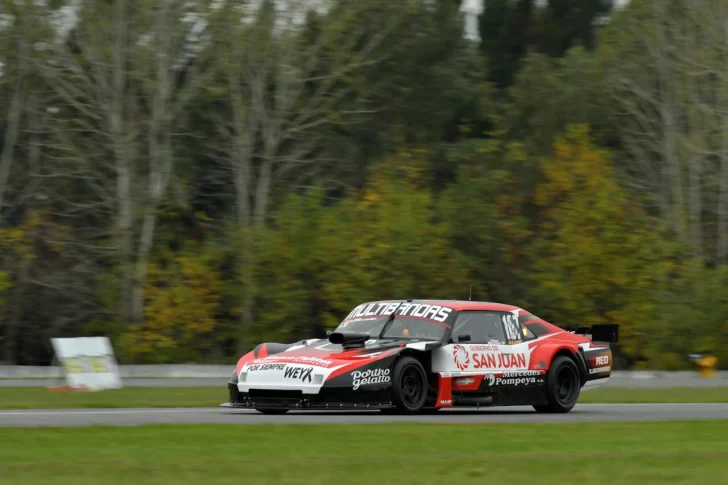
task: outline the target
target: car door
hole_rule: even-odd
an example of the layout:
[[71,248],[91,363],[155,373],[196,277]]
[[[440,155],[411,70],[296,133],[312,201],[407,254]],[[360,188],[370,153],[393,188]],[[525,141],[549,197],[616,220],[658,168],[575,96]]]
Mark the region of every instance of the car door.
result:
[[500,374],[513,371],[528,370],[530,355],[527,343],[523,341],[516,314],[509,312],[482,310],[460,311],[454,323],[450,342],[439,349],[433,355],[433,371],[453,376],[464,375],[473,375]]

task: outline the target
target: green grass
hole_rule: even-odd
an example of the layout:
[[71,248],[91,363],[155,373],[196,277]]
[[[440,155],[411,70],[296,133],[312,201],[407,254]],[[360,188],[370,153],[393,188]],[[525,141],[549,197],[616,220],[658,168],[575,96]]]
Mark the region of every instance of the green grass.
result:
[[662,483],[673,485],[722,484],[728,474],[728,421],[699,422],[623,423],[444,425],[428,424],[350,425],[263,425],[241,426],[207,425],[156,425],[127,428],[97,427],[54,429],[3,429],[0,444],[0,475],[4,485],[158,484],[317,484],[377,485],[479,483],[559,485],[567,483],[638,485]]
[[723,387],[703,388],[651,388],[653,389],[607,387],[588,391],[581,394],[579,403],[728,403],[728,386]]
[[[94,392],[57,393],[48,391],[44,388],[21,387],[17,388],[0,388],[0,409],[128,408],[133,407],[203,407],[216,406],[227,400],[227,389],[223,382],[220,387],[128,387],[123,389]],[[716,402],[728,403],[728,386],[719,388],[680,388],[644,389],[607,388],[588,391],[583,393],[579,403],[621,403]]]
[[102,408],[163,407],[202,407],[217,406],[228,399],[228,393],[225,381],[218,387],[128,387],[121,389],[113,389],[100,391],[50,392],[44,388],[34,387],[0,388],[0,409],[37,409]]

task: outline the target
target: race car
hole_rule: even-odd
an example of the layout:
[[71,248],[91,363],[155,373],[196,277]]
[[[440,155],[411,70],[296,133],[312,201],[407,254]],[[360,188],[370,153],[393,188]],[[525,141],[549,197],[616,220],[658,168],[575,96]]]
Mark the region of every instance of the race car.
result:
[[608,324],[571,328],[554,325],[521,308],[507,304],[469,301],[388,300],[363,303],[355,307],[326,339],[308,339],[288,344],[262,343],[240,358],[228,383],[229,399],[222,407],[249,408],[268,414],[284,413],[290,410],[380,410],[387,413],[412,414],[437,411],[442,408],[484,406],[533,406],[537,412],[566,413],[574,407],[582,391],[603,386],[609,380],[613,364],[610,343],[618,341],[618,325]]

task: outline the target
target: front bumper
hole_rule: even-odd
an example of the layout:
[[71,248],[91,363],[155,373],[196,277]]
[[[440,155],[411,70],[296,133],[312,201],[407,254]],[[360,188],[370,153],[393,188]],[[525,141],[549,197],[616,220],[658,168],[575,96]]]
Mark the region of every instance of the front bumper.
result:
[[240,392],[237,383],[228,381],[229,398],[228,402],[220,404],[221,407],[250,409],[261,408],[270,408],[294,410],[355,410],[380,409],[393,407],[390,391],[354,391],[350,388],[323,388],[316,394],[304,394],[301,390],[279,389],[251,389],[247,392]]

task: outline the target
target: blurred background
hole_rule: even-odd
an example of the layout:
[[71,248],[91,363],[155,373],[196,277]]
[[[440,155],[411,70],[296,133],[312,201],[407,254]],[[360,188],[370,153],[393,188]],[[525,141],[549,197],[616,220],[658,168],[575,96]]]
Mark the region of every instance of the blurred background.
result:
[[359,303],[379,299],[469,299],[502,302],[518,305],[556,325],[620,324],[615,369],[695,369],[695,354],[716,356],[719,367],[728,369],[728,9],[724,0],[189,0],[0,0],[0,364],[45,366],[54,358],[50,337],[109,336],[120,364],[204,363],[231,364],[259,342],[322,337]]

